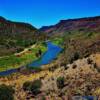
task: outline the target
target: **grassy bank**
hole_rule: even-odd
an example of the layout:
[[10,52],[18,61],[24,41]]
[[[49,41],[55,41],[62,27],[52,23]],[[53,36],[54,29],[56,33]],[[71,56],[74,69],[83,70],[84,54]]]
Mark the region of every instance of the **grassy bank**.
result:
[[12,55],[5,57],[0,58],[0,71],[3,71],[8,70],[13,68],[17,68],[21,66],[23,66],[39,58],[36,56],[36,53],[40,50],[41,50],[43,54],[46,50],[46,46],[42,43],[38,43],[34,46],[31,46],[31,47],[24,50],[23,52]]
[[52,43],[56,45],[62,46],[62,44],[64,41],[63,37],[58,37],[51,39]]

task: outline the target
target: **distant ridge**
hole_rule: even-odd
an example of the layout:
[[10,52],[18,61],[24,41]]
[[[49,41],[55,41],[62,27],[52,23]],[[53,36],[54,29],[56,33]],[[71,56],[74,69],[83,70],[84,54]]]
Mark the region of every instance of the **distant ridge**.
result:
[[74,19],[60,20],[60,22],[54,25],[50,26],[45,26],[39,29],[42,31],[50,34],[54,34],[59,35],[60,33],[60,35],[66,32],[67,31],[80,30],[81,27],[81,29],[84,28],[88,30],[95,31],[100,31],[100,26],[99,28],[100,24],[100,16],[95,16],[97,17],[92,17],[78,18]]

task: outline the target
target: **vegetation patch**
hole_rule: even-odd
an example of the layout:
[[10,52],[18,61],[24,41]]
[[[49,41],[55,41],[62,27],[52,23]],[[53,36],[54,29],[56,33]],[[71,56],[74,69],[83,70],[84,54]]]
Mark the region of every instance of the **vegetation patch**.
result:
[[35,47],[31,48],[31,47],[26,50],[25,52],[19,53],[15,55],[11,55],[6,57],[1,57],[0,60],[0,71],[3,71],[15,68],[18,68],[22,66],[26,66],[29,62],[30,63],[35,60],[39,58],[39,56],[37,56],[37,54],[41,49],[41,53],[44,53],[47,49],[44,44],[40,43],[38,44],[36,44]]
[[39,94],[40,93],[40,89],[42,85],[42,84],[41,80],[36,80],[32,82],[25,82],[23,85],[24,92],[25,91],[29,91],[35,96]]
[[14,96],[13,95],[15,91],[11,86],[1,85],[0,86],[0,100],[14,100]]

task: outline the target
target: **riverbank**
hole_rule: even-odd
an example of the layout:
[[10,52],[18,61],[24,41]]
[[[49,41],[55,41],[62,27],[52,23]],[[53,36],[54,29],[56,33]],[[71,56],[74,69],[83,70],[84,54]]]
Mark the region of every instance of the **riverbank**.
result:
[[[13,73],[17,73],[19,71],[23,72],[21,71],[23,70],[27,70],[27,72],[34,70],[36,72],[42,70],[42,66],[45,65],[49,64],[54,60],[56,59],[59,53],[63,50],[60,46],[56,45],[53,43],[49,41],[47,43],[46,41],[46,46],[44,42],[42,45],[43,45],[47,47],[47,50],[44,52],[41,51],[43,50],[39,47],[38,49],[40,49],[36,51],[38,52],[34,52],[36,57],[37,57],[37,60],[34,60],[34,59],[30,62],[25,63],[25,65],[23,65],[20,67],[16,68],[8,69],[5,71],[0,72],[0,76],[2,76],[9,75]],[[30,50],[32,54],[32,50],[33,49],[38,47],[35,45],[33,46],[31,46],[31,48],[27,48],[23,51],[19,53],[14,54],[14,56],[18,57],[22,57],[22,55],[25,55],[28,51],[28,54]],[[30,55],[32,56],[34,55]]]
[[39,59],[35,61],[34,61],[28,65],[28,66],[32,68],[33,67],[41,67],[42,65],[46,65],[51,63],[54,59],[56,59],[59,54],[62,50],[62,49],[59,45],[55,45],[55,44],[49,41],[47,43],[46,41],[47,48],[48,48],[46,52],[42,55],[41,55],[40,59]]
[[29,63],[33,61],[34,60],[38,59],[38,56],[37,58],[36,53],[39,51],[37,50],[41,50],[42,54],[43,53],[47,50],[47,47],[42,43],[37,43],[37,44],[30,46],[32,47],[27,48],[23,51],[19,53],[16,53],[16,54],[5,57],[0,58],[0,72],[3,71],[13,69],[20,68],[18,67],[24,66]]

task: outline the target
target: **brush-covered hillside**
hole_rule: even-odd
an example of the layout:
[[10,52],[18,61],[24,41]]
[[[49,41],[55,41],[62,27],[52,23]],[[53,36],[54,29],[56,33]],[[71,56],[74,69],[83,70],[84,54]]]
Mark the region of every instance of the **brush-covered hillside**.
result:
[[[55,62],[49,65],[45,66],[44,67],[41,72],[26,74],[18,73],[11,75],[10,75],[7,77],[1,77],[0,80],[0,90],[1,96],[0,98],[4,98],[3,95],[5,95],[5,98],[8,98],[8,100],[72,100],[73,96],[94,96],[99,97],[100,95],[100,53],[95,53],[97,54],[92,54],[92,55],[86,58],[82,59],[80,59],[71,64],[66,65],[59,65],[59,62],[55,61]],[[4,93],[2,92],[6,90],[9,92]],[[14,99],[9,99],[11,97]],[[15,91],[13,92],[9,93],[11,92],[10,91]],[[6,96],[9,95],[9,98]],[[98,99],[99,100],[100,98]]]
[[45,36],[42,32],[42,35],[41,36],[41,32],[40,32],[33,26],[27,23],[20,22],[16,22],[10,21],[2,17],[0,17],[0,56],[5,56],[13,54],[13,53],[23,51],[23,49],[35,43],[40,40],[40,41],[46,39],[44,38]]

